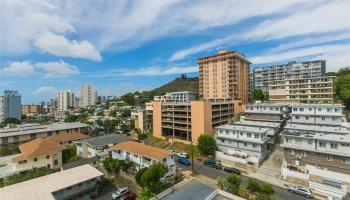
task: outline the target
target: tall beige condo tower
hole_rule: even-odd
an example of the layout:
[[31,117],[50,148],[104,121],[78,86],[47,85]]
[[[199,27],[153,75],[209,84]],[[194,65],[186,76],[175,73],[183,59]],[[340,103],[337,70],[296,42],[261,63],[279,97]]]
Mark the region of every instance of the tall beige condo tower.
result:
[[97,98],[97,94],[95,85],[89,84],[84,84],[80,86],[80,107],[86,107],[96,105]]
[[249,71],[250,63],[243,54],[235,50],[231,51],[227,51],[225,50],[213,55],[205,57],[200,58],[196,61],[199,65],[199,92],[201,97],[205,99],[217,100],[220,99],[229,99],[240,100],[244,104],[248,103]]

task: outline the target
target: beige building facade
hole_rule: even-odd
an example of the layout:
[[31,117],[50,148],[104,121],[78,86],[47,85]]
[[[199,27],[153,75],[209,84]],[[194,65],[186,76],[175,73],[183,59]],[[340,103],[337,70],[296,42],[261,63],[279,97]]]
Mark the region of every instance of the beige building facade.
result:
[[40,105],[22,105],[22,115],[31,116],[38,114],[44,113],[43,112],[43,107]]
[[229,99],[240,100],[244,104],[248,103],[249,89],[249,71],[250,63],[244,55],[237,51],[220,51],[219,53],[209,56],[200,58],[196,61],[199,65],[199,90],[200,96],[204,99]]
[[238,110],[239,105],[232,100],[223,101],[196,100],[198,101],[184,102],[153,102],[153,135],[159,138],[166,139],[169,141],[178,141],[186,143],[190,143],[192,139],[195,144],[198,138],[201,134],[213,134],[215,127],[231,122],[234,116],[235,110]]
[[270,81],[269,84],[269,100],[273,102],[288,103],[334,103],[334,92],[335,94],[334,86],[335,76],[326,76],[324,77],[298,78],[299,79],[286,79]]

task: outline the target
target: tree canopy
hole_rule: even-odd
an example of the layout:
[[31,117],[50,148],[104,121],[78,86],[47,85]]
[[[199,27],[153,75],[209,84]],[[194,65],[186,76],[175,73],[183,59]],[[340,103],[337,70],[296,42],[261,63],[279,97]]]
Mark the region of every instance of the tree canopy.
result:
[[146,188],[152,193],[158,194],[159,193],[163,190],[164,186],[160,179],[165,175],[168,171],[167,167],[164,164],[160,163],[154,163],[156,164],[152,164],[149,168],[140,169],[137,173],[135,177],[136,180],[139,185],[145,189]]
[[253,92],[253,94],[252,99],[254,100],[258,100],[263,101],[268,99],[267,97],[261,89],[255,89]]
[[121,100],[123,101],[128,105],[134,105],[134,94],[132,93],[128,93],[124,94],[122,97],[121,95]]
[[215,155],[215,152],[217,149],[216,141],[214,137],[210,135],[202,134],[198,139],[198,146],[197,144],[198,149],[202,155],[208,156],[211,155]]

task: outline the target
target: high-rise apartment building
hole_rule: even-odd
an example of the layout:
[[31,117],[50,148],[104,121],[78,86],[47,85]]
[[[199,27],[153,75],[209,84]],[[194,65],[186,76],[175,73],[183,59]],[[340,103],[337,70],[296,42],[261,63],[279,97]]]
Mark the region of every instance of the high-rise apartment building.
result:
[[295,79],[315,77],[325,76],[326,70],[326,61],[322,60],[314,60],[316,61],[299,62],[293,61],[286,64],[276,65],[265,67],[258,67],[254,68],[253,73],[253,77],[254,89],[260,89],[264,92],[267,93],[269,89],[269,82],[271,81],[289,79]]
[[86,107],[96,105],[97,99],[97,94],[95,85],[89,84],[84,84],[80,86],[80,107]]
[[18,92],[18,91],[5,90],[4,92],[4,96],[1,96],[0,99],[0,122],[2,122],[7,118],[15,118],[19,120],[21,120],[21,96]]
[[209,56],[200,58],[196,61],[199,65],[199,92],[201,97],[205,99],[229,99],[240,100],[244,104],[248,102],[249,90],[249,71],[250,63],[244,55],[237,51],[220,51],[220,53]]
[[290,103],[333,103],[334,97],[335,92],[334,87],[335,76],[326,76],[322,77],[298,78],[292,78],[288,79],[269,81],[269,100],[273,102]]
[[58,110],[67,110],[72,107],[74,107],[75,98],[74,96],[74,92],[73,92],[70,90],[67,90],[63,91],[59,91],[58,94],[57,99],[58,97]]

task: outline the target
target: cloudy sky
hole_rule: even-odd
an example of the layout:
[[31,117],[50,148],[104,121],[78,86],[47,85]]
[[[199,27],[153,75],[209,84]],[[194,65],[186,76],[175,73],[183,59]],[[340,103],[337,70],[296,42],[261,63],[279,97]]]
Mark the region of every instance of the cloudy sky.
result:
[[56,91],[66,89],[72,89],[78,92],[79,85],[83,83],[92,83],[97,85],[99,95],[119,95],[129,91],[152,89],[169,81],[183,73],[193,76],[197,76],[196,58],[209,55],[223,49],[238,50],[245,54],[254,66],[264,66],[296,60],[323,59],[327,60],[327,71],[335,71],[344,66],[350,66],[350,0],[331,1],[319,0],[307,1],[271,0],[267,1],[245,0],[223,0],[219,1],[203,0],[147,0],[133,1],[123,0],[113,1],[59,0],[55,1],[37,0],[0,0],[1,21],[0,38],[0,89],[16,89],[22,93],[22,101],[26,103],[36,102],[57,96]]

